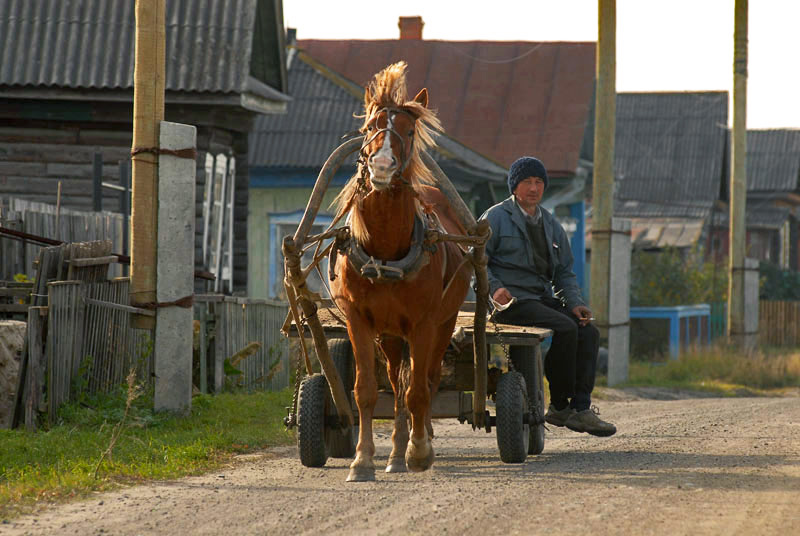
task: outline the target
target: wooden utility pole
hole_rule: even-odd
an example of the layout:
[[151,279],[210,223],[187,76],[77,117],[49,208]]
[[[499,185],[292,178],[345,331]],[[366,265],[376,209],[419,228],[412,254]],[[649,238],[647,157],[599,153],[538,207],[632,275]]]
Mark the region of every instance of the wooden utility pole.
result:
[[[130,291],[131,305],[136,306],[156,302],[156,263],[158,196],[158,152],[160,123],[164,118],[165,64],[165,0],[136,0],[135,9],[136,24],[135,45],[132,168],[131,255],[131,278]],[[134,315],[133,320],[135,328],[154,329],[154,317]]]
[[594,152],[592,201],[592,235],[590,295],[590,304],[596,319],[596,324],[605,336],[610,325],[611,259],[611,244],[613,207],[616,85],[616,0],[598,0],[598,40],[596,54],[596,85]]
[[735,0],[734,56],[733,69],[734,80],[733,95],[733,126],[731,150],[730,203],[729,232],[729,265],[728,316],[727,321],[729,342],[742,347],[746,335],[745,322],[745,294],[746,204],[746,109],[747,87],[747,47],[748,0]]

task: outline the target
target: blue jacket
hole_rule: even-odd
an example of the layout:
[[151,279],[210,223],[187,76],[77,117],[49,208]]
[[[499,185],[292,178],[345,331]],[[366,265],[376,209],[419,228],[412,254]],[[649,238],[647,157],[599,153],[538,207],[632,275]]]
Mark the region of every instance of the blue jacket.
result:
[[527,233],[524,219],[512,196],[488,209],[479,219],[488,219],[493,234],[485,246],[488,259],[488,280],[490,297],[498,288],[505,287],[516,299],[540,299],[544,296],[553,296],[553,287],[557,291],[563,291],[562,296],[569,310],[578,305],[586,305],[582,299],[576,276],[572,270],[573,258],[568,238],[563,228],[547,210],[540,208],[547,243],[551,245],[548,249],[551,268],[551,274],[539,274],[535,267],[531,243]]

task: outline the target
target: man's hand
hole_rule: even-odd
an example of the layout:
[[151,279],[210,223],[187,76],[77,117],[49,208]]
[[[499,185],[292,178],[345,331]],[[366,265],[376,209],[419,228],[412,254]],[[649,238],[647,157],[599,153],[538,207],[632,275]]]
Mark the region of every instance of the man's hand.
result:
[[583,305],[579,305],[572,308],[572,313],[578,318],[578,322],[580,326],[586,326],[593,319],[591,310],[587,307]]
[[512,297],[511,293],[504,287],[500,287],[502,288],[497,289],[491,298],[500,305],[504,305],[511,301]]

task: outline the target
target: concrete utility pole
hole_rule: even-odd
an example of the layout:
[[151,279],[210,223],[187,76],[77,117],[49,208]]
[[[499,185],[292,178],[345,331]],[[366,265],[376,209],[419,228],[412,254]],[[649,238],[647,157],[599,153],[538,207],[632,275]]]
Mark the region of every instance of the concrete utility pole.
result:
[[745,327],[745,283],[746,215],[746,109],[747,87],[747,47],[748,0],[735,0],[734,58],[733,67],[734,82],[733,93],[733,126],[731,151],[730,204],[729,231],[729,265],[728,316],[727,321],[729,342],[744,348],[747,331]]
[[596,319],[595,324],[601,331],[601,338],[607,338],[609,353],[608,385],[614,385],[627,379],[627,370],[629,346],[629,284],[630,262],[630,221],[613,219],[616,93],[616,0],[598,0],[598,36],[596,67],[597,89],[596,93],[592,209],[592,235],[590,304]]
[[[156,279],[158,195],[158,154],[160,122],[164,119],[165,63],[165,0],[136,0],[135,11],[136,22],[134,84],[132,168],[131,255],[130,298],[132,306],[156,303]],[[142,329],[153,329],[155,325],[154,317],[133,315],[133,326]]]

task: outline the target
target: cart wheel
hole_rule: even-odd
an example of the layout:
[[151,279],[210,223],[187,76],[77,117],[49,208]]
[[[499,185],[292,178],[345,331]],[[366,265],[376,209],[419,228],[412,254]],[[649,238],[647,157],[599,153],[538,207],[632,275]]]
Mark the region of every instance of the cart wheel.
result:
[[544,393],[542,359],[536,347],[530,346],[511,346],[510,351],[510,356],[515,370],[522,374],[527,388],[528,401],[531,407],[527,408],[531,417],[541,424],[529,424],[529,444],[527,453],[533,455],[540,454],[544,448],[545,438],[544,415]]
[[526,411],[524,394],[525,382],[521,374],[512,371],[502,375],[498,381],[496,399],[496,429],[497,441],[501,460],[506,463],[521,463],[525,461],[528,452],[530,435],[529,426],[523,422],[524,415]]
[[[335,458],[349,458],[354,456],[357,443],[358,431],[358,425],[351,426],[345,429],[338,426],[333,427],[329,426],[328,421],[338,421],[338,414],[329,389],[326,389],[326,408],[325,441],[329,455]],[[354,366],[352,348],[350,341],[346,339],[336,339],[328,342],[329,352],[343,383],[344,388],[352,407],[352,392],[354,384]]]
[[299,455],[302,464],[307,467],[322,467],[326,463],[328,456],[324,439],[324,408],[326,394],[329,390],[324,375],[320,374],[316,374],[307,378],[301,383],[299,391],[297,415],[297,436]]

